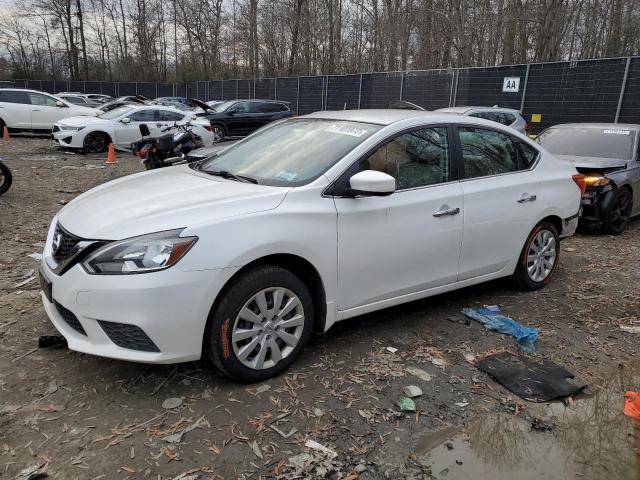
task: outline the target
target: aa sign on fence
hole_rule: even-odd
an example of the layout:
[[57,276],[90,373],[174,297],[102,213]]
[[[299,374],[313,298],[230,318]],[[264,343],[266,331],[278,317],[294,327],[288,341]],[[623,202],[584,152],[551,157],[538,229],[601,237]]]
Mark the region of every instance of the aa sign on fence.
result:
[[503,82],[503,87],[502,91],[505,92],[519,92],[520,78],[518,77],[504,77]]

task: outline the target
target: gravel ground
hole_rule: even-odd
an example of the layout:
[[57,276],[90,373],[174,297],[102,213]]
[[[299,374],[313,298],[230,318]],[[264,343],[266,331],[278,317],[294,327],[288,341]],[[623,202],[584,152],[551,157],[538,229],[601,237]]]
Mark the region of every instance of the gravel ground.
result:
[[[465,360],[503,350],[515,351],[513,339],[457,318],[462,308],[498,303],[505,314],[540,331],[535,358],[552,360],[570,370],[594,392],[615,366],[629,362],[638,351],[640,336],[620,331],[620,325],[639,324],[640,221],[635,221],[624,235],[616,237],[581,234],[562,242],[562,261],[553,282],[541,292],[517,293],[507,281],[496,281],[360,317],[338,324],[324,336],[314,338],[295,365],[285,374],[262,384],[244,385],[227,381],[204,361],[171,366],[148,366],[98,358],[61,348],[37,349],[38,336],[55,333],[41,306],[37,279],[17,287],[34,273],[38,262],[28,256],[41,251],[50,219],[63,204],[95,185],[142,170],[136,158],[120,152],[118,167],[103,167],[104,156],[74,154],[55,149],[50,139],[19,137],[0,145],[0,153],[14,173],[14,185],[0,202],[0,478],[13,478],[26,467],[39,467],[52,478],[293,478],[440,478],[421,454],[426,434],[453,426],[466,425],[490,415],[503,414],[531,421],[535,406],[513,395]],[[405,385],[419,385],[425,394],[415,399],[417,413],[399,414],[398,401]],[[406,372],[407,367],[417,367],[431,374],[428,382]],[[337,457],[304,445],[310,439],[336,452]]]

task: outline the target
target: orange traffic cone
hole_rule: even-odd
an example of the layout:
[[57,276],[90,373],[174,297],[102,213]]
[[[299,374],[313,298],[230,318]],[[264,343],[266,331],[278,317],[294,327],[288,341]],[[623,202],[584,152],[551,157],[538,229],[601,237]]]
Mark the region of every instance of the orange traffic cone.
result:
[[3,130],[3,134],[2,139],[5,141],[9,141],[11,138],[9,134],[8,127],[5,126]]
[[110,143],[108,149],[108,153],[107,160],[105,163],[108,165],[117,165],[118,163],[116,156],[114,147],[112,143]]

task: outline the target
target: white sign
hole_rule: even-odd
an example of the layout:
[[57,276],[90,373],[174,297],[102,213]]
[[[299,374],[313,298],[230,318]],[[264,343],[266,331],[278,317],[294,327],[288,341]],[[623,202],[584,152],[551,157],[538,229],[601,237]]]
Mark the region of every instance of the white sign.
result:
[[503,87],[502,91],[505,92],[512,92],[516,93],[519,92],[520,77],[504,77],[503,82]]

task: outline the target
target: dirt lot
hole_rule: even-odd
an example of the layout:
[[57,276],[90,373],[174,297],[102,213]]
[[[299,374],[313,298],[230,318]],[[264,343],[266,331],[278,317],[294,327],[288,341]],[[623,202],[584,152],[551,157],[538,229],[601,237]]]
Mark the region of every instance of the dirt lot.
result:
[[[28,255],[40,252],[50,220],[61,206],[81,192],[111,179],[142,170],[135,157],[120,153],[118,167],[103,168],[103,156],[86,156],[58,151],[48,139],[22,137],[0,145],[0,154],[14,172],[14,186],[0,201],[0,477],[10,479],[29,466],[40,466],[50,477],[62,479],[117,478],[407,478],[634,478],[634,456],[630,443],[631,422],[620,415],[623,389],[639,389],[632,363],[640,345],[640,335],[621,331],[620,325],[639,324],[640,221],[619,238],[582,234],[562,242],[562,263],[553,282],[541,292],[523,294],[513,290],[507,281],[494,282],[349,320],[313,340],[294,367],[282,376],[254,386],[230,382],[202,362],[170,366],[148,366],[109,360],[71,352],[64,348],[37,349],[38,336],[55,333],[42,310],[37,279],[16,287],[33,275],[38,263]],[[515,351],[513,338],[485,330],[480,324],[462,320],[460,309],[498,303],[505,314],[540,331],[535,358],[552,360],[570,370],[590,387],[567,407],[557,402],[544,407],[518,398],[465,360],[502,350]],[[425,394],[415,399],[417,413],[401,414],[397,405],[405,385],[419,385]],[[311,439],[337,452],[335,457],[304,445]],[[431,374],[428,382],[406,372],[411,365]],[[176,399],[174,408],[163,408],[166,399]]]

